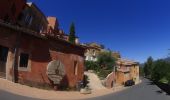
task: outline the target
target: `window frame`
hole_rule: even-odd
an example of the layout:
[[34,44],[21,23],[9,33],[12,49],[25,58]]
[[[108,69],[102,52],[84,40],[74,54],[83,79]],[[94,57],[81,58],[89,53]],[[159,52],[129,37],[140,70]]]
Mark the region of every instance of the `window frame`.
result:
[[[28,66],[29,58],[29,54],[25,53],[20,53],[20,56],[19,67],[22,67],[27,68]],[[24,59],[21,59],[22,58]]]
[[[20,50],[18,54],[18,70],[21,71],[29,71],[30,73],[31,69],[31,62],[30,57],[31,59],[31,54],[29,52],[25,52],[22,50]],[[28,54],[29,55],[28,60],[28,62],[27,67],[21,67],[20,64],[21,54],[23,53],[24,54]]]

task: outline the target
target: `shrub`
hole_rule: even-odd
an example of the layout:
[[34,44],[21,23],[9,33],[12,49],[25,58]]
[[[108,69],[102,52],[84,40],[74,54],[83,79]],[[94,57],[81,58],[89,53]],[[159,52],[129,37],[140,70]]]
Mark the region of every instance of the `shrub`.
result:
[[99,65],[95,62],[91,61],[87,61],[85,62],[86,70],[91,70],[98,71],[100,69]]
[[170,70],[170,63],[163,60],[157,60],[159,61],[155,61],[154,64],[151,76],[152,80],[157,81],[170,83],[170,72],[169,74]]

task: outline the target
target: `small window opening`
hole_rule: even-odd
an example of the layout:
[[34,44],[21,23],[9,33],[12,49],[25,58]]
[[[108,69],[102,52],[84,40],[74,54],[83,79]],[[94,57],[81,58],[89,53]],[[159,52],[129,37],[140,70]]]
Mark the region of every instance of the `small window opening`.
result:
[[74,75],[78,75],[78,62],[76,61],[74,61]]
[[20,56],[20,64],[19,62],[20,66],[21,67],[27,67],[28,65],[29,55],[25,53],[21,53]]

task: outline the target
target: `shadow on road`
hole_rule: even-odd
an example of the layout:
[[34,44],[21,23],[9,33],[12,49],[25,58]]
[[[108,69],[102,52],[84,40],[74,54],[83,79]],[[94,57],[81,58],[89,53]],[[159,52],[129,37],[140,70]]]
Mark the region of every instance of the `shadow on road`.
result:
[[151,81],[150,81],[146,83],[148,84],[146,85],[155,85],[155,83]]
[[170,95],[170,85],[158,82],[154,83],[161,89],[167,93],[167,95]]
[[170,95],[170,85],[158,82],[149,81],[148,83],[147,81],[147,85],[157,85],[161,90],[154,91],[157,93],[161,94],[165,92],[168,94],[166,95]]

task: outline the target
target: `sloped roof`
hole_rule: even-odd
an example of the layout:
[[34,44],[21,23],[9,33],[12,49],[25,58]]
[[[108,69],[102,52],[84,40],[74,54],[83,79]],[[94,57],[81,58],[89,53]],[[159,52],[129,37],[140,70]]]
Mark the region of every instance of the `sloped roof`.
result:
[[35,6],[37,5],[32,2],[27,2],[27,5],[30,7],[34,7],[36,10],[37,11],[43,16],[44,20],[48,23],[47,19],[45,15],[37,6]]
[[140,63],[137,62],[132,60],[119,58],[117,61],[117,64],[128,65],[135,65]]

